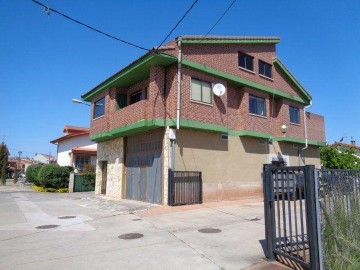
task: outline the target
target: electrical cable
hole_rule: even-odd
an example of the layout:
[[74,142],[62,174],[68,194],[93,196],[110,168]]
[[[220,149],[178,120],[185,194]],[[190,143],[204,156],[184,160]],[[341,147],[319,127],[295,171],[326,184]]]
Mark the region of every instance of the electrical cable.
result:
[[199,0],[195,0],[189,8],[182,17],[172,29],[168,34],[163,40],[160,44],[155,51],[156,52],[159,48],[160,47],[162,46],[167,39],[173,32],[184,19],[195,5],[198,1]]
[[231,8],[235,3],[238,0],[233,0],[226,10],[223,13],[220,17],[210,29],[203,37],[200,41],[200,44],[208,35],[216,26],[224,17]]
[[113,39],[131,46],[147,51],[151,51],[151,50],[135,44],[131,42],[126,41],[117,37],[111,35],[95,28],[79,21],[70,17],[71,16],[66,15],[35,0],[31,0],[35,3],[43,7],[44,7],[44,12],[49,16],[51,11],[68,19],[74,22],[83,26],[99,33]]

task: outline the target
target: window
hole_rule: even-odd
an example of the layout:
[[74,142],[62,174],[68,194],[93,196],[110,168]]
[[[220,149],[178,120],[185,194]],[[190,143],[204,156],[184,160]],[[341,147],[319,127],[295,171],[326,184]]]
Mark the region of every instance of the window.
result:
[[253,71],[254,69],[253,65],[253,61],[254,57],[251,56],[243,53],[241,52],[239,52],[239,66],[246,69]]
[[290,106],[289,107],[289,113],[290,119],[290,123],[300,124],[300,115],[299,108],[294,107]]
[[211,83],[191,78],[191,100],[207,103],[211,104],[212,102],[212,98]]
[[77,156],[75,160],[75,168],[82,170],[83,169],[85,165],[90,163],[90,158],[86,156]]
[[265,99],[260,97],[252,96],[250,94],[249,101],[249,111],[250,113],[259,115],[264,116],[266,115],[265,103]]
[[269,64],[263,61],[259,60],[259,74],[260,74],[269,78],[272,78],[272,66]]
[[117,93],[116,100],[116,109],[121,109],[127,106],[127,95],[125,94]]
[[133,104],[142,100],[147,99],[147,87],[146,87],[143,89],[139,90],[135,92],[130,95],[130,104]]
[[105,97],[104,97],[100,99],[95,102],[94,103],[93,119],[97,118],[104,115],[105,113]]

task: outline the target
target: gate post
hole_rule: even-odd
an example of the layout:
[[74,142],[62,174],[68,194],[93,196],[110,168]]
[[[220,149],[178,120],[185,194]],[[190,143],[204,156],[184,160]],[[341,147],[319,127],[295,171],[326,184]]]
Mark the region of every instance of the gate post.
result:
[[264,204],[265,226],[266,253],[266,257],[272,260],[276,259],[274,252],[275,248],[275,222],[274,201],[274,197],[273,182],[271,168],[271,164],[264,164],[263,169],[263,178],[264,200]]
[[69,181],[68,192],[70,193],[74,192],[74,187],[75,181],[74,182],[75,178],[74,180],[75,176],[75,175],[72,171],[72,173],[70,173],[69,177]]
[[310,263],[311,269],[316,270],[320,270],[319,253],[319,244],[318,240],[319,234],[318,235],[317,216],[318,215],[316,205],[317,205],[316,196],[316,190],[315,165],[306,165],[304,170],[305,182],[305,187],[306,209],[307,230],[310,252]]

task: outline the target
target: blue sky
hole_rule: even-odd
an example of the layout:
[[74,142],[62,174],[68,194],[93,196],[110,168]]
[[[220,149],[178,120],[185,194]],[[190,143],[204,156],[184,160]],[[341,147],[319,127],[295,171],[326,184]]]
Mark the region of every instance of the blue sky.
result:
[[[19,150],[23,151],[23,155],[31,156],[35,153],[56,153],[56,147],[48,142],[61,136],[64,125],[90,126],[89,107],[70,102],[72,98],[77,98],[145,52],[120,43],[78,25],[54,13],[48,16],[43,12],[41,7],[29,0],[0,0],[0,92],[2,96],[0,106],[0,139],[4,138],[13,155]],[[333,0],[302,1],[286,0],[238,0],[211,34],[220,35],[279,36],[282,40],[277,46],[277,55],[311,94],[313,98],[313,105],[310,111],[325,116],[327,140],[331,142],[347,135],[346,141],[350,141],[351,136],[360,143],[360,126],[357,118],[360,114],[359,100],[360,70],[360,30],[360,2],[347,0],[341,2]],[[107,0],[78,1],[55,0],[40,0],[45,4],[66,14],[118,37],[149,48],[157,46],[189,7],[194,0],[111,1]],[[200,0],[191,12],[168,40],[184,34],[205,34],[233,0]]]

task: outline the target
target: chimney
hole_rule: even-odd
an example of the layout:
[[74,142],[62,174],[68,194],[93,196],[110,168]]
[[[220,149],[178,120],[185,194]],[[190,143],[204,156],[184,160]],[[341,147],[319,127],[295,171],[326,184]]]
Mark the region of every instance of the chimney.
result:
[[353,138],[352,136],[351,138],[351,145],[356,146],[356,142]]

